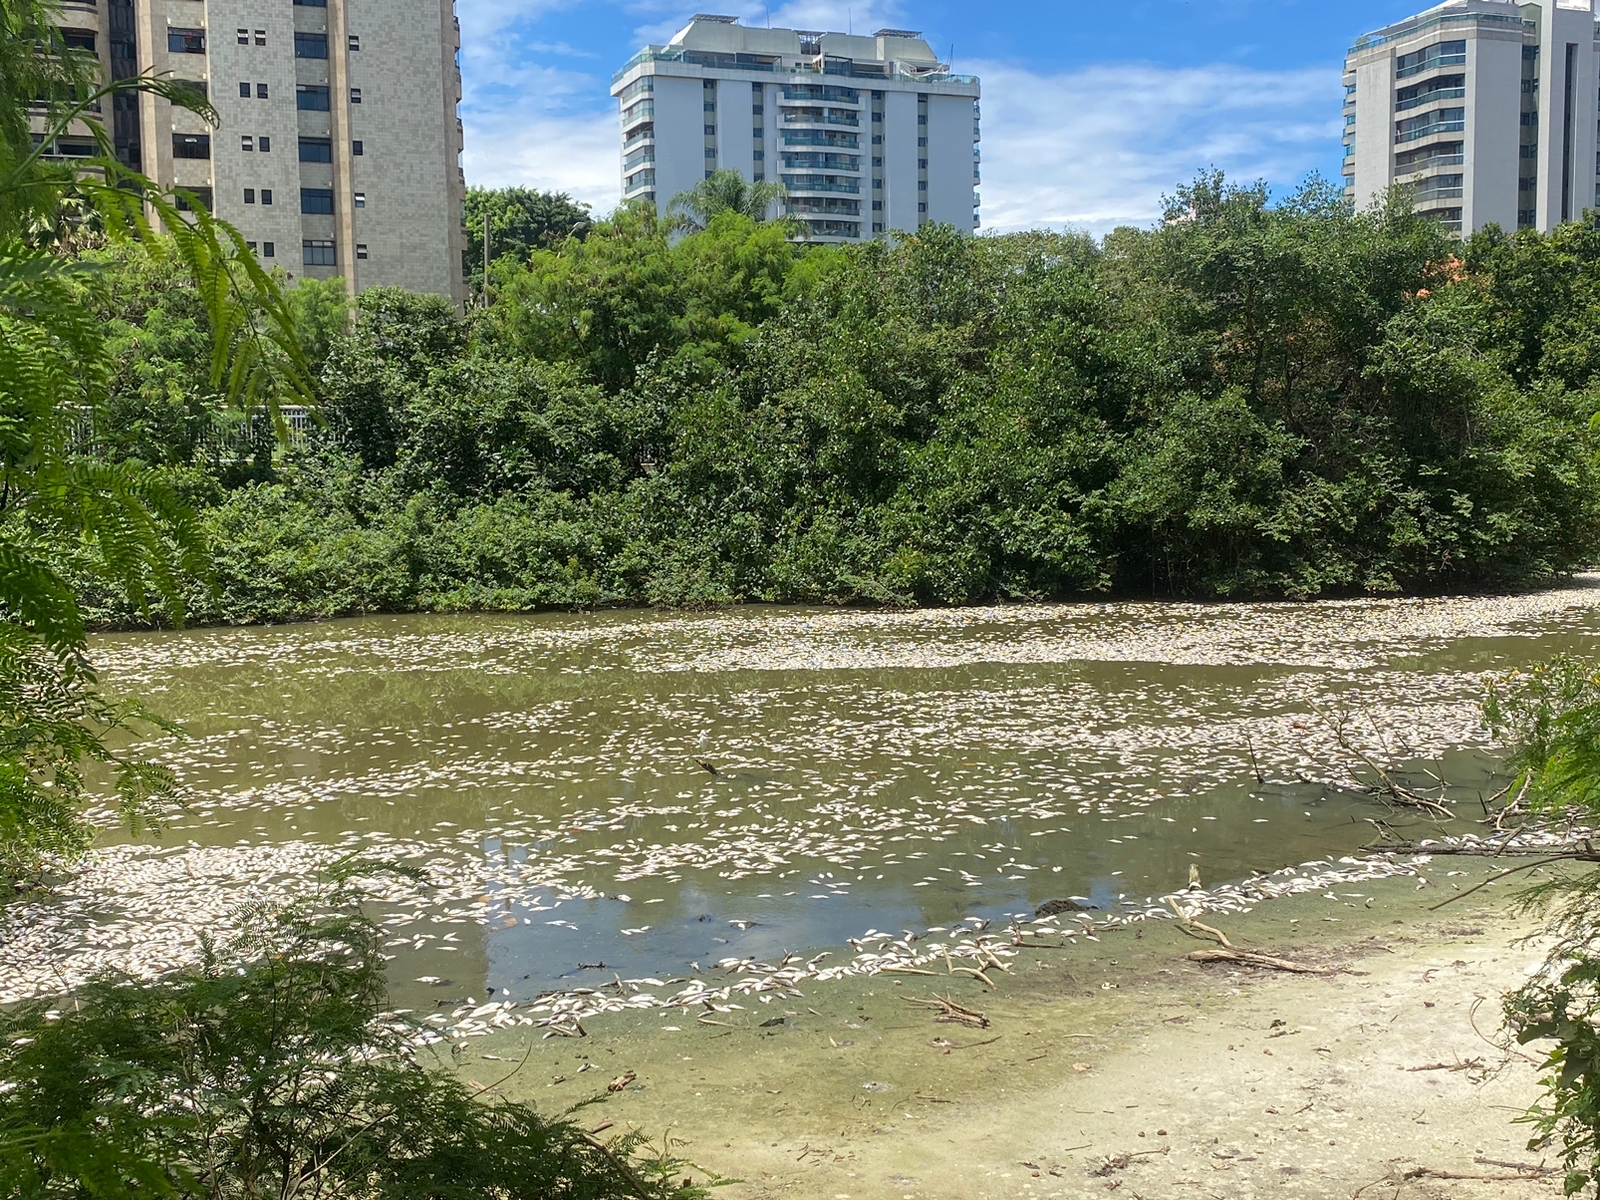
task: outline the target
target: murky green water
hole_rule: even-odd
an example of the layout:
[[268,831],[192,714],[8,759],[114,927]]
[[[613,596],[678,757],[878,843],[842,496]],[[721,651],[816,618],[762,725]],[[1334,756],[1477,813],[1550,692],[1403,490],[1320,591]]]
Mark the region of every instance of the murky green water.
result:
[[871,928],[924,930],[970,916],[1000,917],[1063,896],[1101,907],[1182,887],[1193,864],[1208,883],[1359,848],[1380,808],[1351,789],[1353,759],[1330,731],[1340,721],[1367,752],[1400,761],[1441,760],[1455,797],[1469,805],[1487,783],[1475,708],[1486,676],[1563,650],[1594,651],[1600,631],[1600,579],[1555,592],[1515,598],[1255,606],[1117,604],[881,614],[761,609],[705,616],[621,614],[511,618],[384,617],[305,626],[104,637],[95,646],[110,688],[139,691],[190,730],[189,740],[146,747],[179,772],[195,804],[166,830],[160,854],[111,847],[57,902],[93,919],[61,922],[48,945],[13,942],[0,957],[0,977],[17,993],[18,955],[48,953],[58,966],[177,961],[243,887],[268,898],[293,894],[332,847],[375,849],[427,863],[440,888],[395,918],[395,980],[423,995],[417,977],[449,978],[456,991],[526,996],[553,987],[682,972],[691,964],[834,946]]

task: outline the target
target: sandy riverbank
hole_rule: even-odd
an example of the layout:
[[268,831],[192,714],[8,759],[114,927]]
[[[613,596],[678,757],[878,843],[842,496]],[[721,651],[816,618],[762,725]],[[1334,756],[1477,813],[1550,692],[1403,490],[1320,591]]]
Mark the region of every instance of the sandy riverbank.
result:
[[[973,977],[884,976],[809,987],[805,995],[700,1018],[675,1009],[595,1018],[585,1039],[534,1040],[525,1029],[471,1042],[462,1068],[469,1077],[550,1110],[590,1096],[629,1071],[636,1077],[583,1120],[680,1138],[687,1158],[742,1181],[719,1194],[735,1198],[957,1198],[1127,1195],[1145,1197],[1349,1197],[1375,1180],[1395,1180],[1363,1195],[1459,1198],[1560,1195],[1559,1180],[1402,1178],[1417,1167],[1458,1175],[1515,1176],[1505,1163],[1538,1163],[1513,1119],[1536,1095],[1533,1065],[1517,1060],[1490,1074],[1505,1058],[1477,1034],[1497,1031],[1499,998],[1541,956],[1538,945],[1516,944],[1534,926],[1509,912],[1512,884],[1496,885],[1433,914],[1427,906],[1491,873],[1482,862],[1439,859],[1425,872],[1430,885],[1394,878],[1266,904],[1251,914],[1216,919],[1237,943],[1340,969],[1335,975],[1301,976],[1196,966],[1182,957],[1197,945],[1171,922],[1149,923],[1086,946],[1026,953],[992,993]],[[904,1001],[943,993],[988,1016],[986,1030],[934,1023],[930,1011]]]

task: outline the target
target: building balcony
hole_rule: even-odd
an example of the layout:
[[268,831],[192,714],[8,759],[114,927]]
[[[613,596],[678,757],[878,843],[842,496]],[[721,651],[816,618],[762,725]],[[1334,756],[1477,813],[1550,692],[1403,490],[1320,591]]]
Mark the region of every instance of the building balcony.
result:
[[791,198],[787,206],[787,212],[792,215],[813,216],[859,217],[861,212],[861,202],[855,199],[825,198]]
[[1395,170],[1397,175],[1421,173],[1438,167],[1464,164],[1464,153],[1455,153],[1434,155],[1396,164]]
[[859,180],[822,175],[785,174],[781,176],[781,181],[792,198],[808,194],[839,194],[860,196],[861,185]]
[[624,133],[644,122],[653,122],[655,114],[653,99],[646,99],[635,103],[622,111],[621,116],[622,126]]
[[1466,93],[1464,87],[1455,88],[1439,89],[1414,97],[1398,101],[1396,105],[1396,111],[1407,111],[1423,107],[1430,104],[1450,100],[1464,99]]
[[625,153],[638,145],[648,142],[654,142],[655,132],[653,124],[645,128],[638,129],[624,139],[623,148]]
[[853,133],[846,133],[820,129],[802,130],[792,130],[784,129],[781,134],[784,147],[815,147],[841,150],[856,151],[860,149],[859,136]]
[[781,153],[781,166],[786,170],[807,169],[835,172],[859,173],[861,169],[861,159],[859,155],[818,152],[797,152],[785,151]]
[[1460,186],[1454,186],[1414,192],[1411,198],[1414,205],[1421,205],[1446,200],[1458,200],[1463,197],[1464,189]]
[[794,108],[782,107],[782,123],[786,126],[842,126],[859,130],[860,120],[858,113],[841,111],[834,113],[825,113],[821,109]]
[[1396,123],[1394,140],[1397,145],[1449,133],[1462,133],[1465,127],[1464,108],[1443,109],[1417,117],[1404,120]]
[[857,89],[828,84],[795,83],[786,85],[783,90],[782,102],[801,102],[813,105],[826,104],[831,105],[844,104],[859,107],[861,103],[861,91]]
[[861,225],[859,221],[852,221],[821,218],[802,221],[807,233],[812,239],[823,240],[855,240],[861,237]]

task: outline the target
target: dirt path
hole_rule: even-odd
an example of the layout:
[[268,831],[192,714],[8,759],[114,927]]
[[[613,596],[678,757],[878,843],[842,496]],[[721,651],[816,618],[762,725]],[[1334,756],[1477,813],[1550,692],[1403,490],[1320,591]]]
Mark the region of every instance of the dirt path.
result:
[[[1440,863],[1428,889],[1401,879],[1268,905],[1250,916],[1218,919],[1236,940],[1287,956],[1346,968],[1332,975],[1298,976],[1196,966],[1181,956],[1196,946],[1169,922],[1104,941],[1094,954],[1042,951],[1023,958],[995,993],[971,979],[911,977],[843,984],[702,1023],[679,1012],[621,1017],[580,1042],[536,1042],[528,1065],[501,1089],[548,1107],[577,1100],[626,1067],[638,1076],[593,1117],[681,1138],[691,1160],[744,1181],[719,1193],[735,1198],[973,1200],[1025,1197],[1377,1197],[1395,1199],[1557,1196],[1560,1178],[1519,1179],[1516,1164],[1539,1163],[1513,1119],[1536,1095],[1533,1066],[1517,1059],[1493,1074],[1504,1057],[1482,1039],[1499,1025],[1499,997],[1540,957],[1537,946],[1513,945],[1529,925],[1506,914],[1507,890],[1490,889],[1434,915],[1425,905],[1487,874],[1481,866]],[[989,1018],[985,1030],[935,1023],[928,1010],[903,1001],[947,992]],[[1405,1177],[1418,1169],[1487,1179]],[[526,1035],[496,1050],[520,1056]],[[604,1074],[575,1073],[590,1062]]]

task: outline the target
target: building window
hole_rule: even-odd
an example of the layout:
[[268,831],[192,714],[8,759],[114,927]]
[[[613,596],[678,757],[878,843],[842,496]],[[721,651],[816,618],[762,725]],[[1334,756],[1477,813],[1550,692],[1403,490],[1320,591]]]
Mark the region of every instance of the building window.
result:
[[254,148],[254,139],[252,135],[241,135],[240,142],[241,151],[246,152],[253,152]]
[[273,204],[273,191],[265,188],[260,191],[261,205],[270,206]]
[[880,134],[873,134],[871,140],[871,145],[880,145],[884,144],[884,135]]
[[872,156],[872,166],[875,168],[881,168],[884,164],[884,159],[880,156]]
[[364,156],[364,144],[362,140],[353,140],[351,144],[351,150],[352,156]]
[[716,156],[716,149],[708,146],[705,150],[705,157],[713,160]]
[[195,187],[176,190],[176,206],[179,211],[204,211],[209,212],[213,210],[213,190],[208,187]]
[[261,99],[269,99],[269,85],[263,82],[256,84],[256,98]]
[[92,54],[96,52],[96,35],[91,31],[69,30],[63,29],[62,34],[62,42],[67,48],[84,51]]
[[333,193],[331,189],[315,188],[303,188],[301,190],[301,213],[306,214],[323,214],[330,215],[334,213]]
[[359,260],[364,260],[368,258],[368,251],[367,244],[363,243],[356,243],[356,258]]
[[[249,30],[246,28],[241,28],[237,30],[237,41],[239,45],[249,45]],[[170,38],[175,31],[169,28],[169,49],[170,47]]]
[[297,109],[304,111],[330,111],[330,90],[328,86],[300,84],[296,88]]
[[884,206],[884,202],[878,199],[872,200],[872,209],[875,211],[882,211]]
[[348,50],[354,52],[359,52],[361,48],[359,35],[352,34],[348,36]]
[[254,188],[243,188],[243,202],[247,205],[253,205],[256,201],[256,194]]
[[308,162],[331,163],[332,159],[331,139],[325,138],[314,138],[300,137],[299,142],[299,161]]
[[760,162],[764,161],[764,149],[757,149],[753,151],[753,161]]
[[331,240],[305,239],[303,243],[303,266],[336,266],[335,243]]
[[918,204],[918,212],[924,214],[928,211],[928,206],[926,202],[923,202]]
[[765,178],[764,171],[760,169],[753,170],[753,181],[759,183],[764,182]]
[[268,153],[271,149],[271,138],[267,135],[260,135],[258,138],[258,148],[261,153]]
[[350,104],[358,104],[362,103],[362,95],[361,88],[353,86],[350,90]]
[[883,223],[875,222],[872,227],[874,233],[881,233],[885,232],[885,227]]
[[256,29],[254,32],[254,44],[257,46],[265,46],[267,43],[266,31],[263,29]]
[[327,4],[327,0],[293,0],[293,6],[321,7],[326,8]]
[[252,240],[247,240],[246,243],[248,249],[254,253],[257,249],[257,242]]
[[928,191],[928,181],[924,180],[919,180],[918,187],[918,191]]
[[168,53],[205,54],[205,29],[168,27]]
[[366,207],[366,197],[364,192],[355,192],[353,198],[353,208],[362,209]]
[[921,126],[926,126],[928,123],[928,118],[926,114],[919,114],[918,123]]
[[929,143],[927,137],[923,136],[918,138],[918,148],[926,148]]
[[716,126],[709,124],[704,126],[703,132],[705,136],[715,136],[716,132]]
[[272,241],[265,241],[262,245],[262,257],[271,258],[275,257],[275,243]]
[[239,96],[242,98],[250,98],[251,94],[251,85],[247,82],[240,82],[238,86],[239,88]]
[[328,41],[326,33],[298,32],[294,34],[295,42],[295,58],[328,59]]
[[919,170],[928,170],[928,161],[926,158],[918,159],[918,164]]
[[173,133],[173,154],[174,158],[195,159],[209,159],[211,155],[210,135],[204,134],[189,134]]

